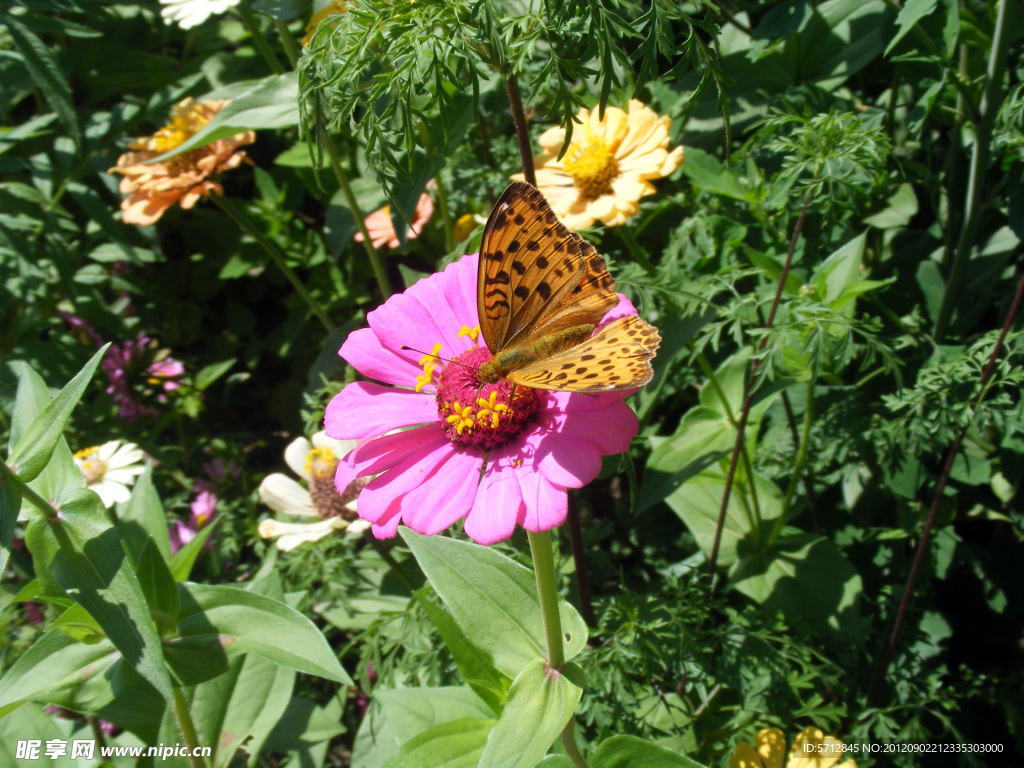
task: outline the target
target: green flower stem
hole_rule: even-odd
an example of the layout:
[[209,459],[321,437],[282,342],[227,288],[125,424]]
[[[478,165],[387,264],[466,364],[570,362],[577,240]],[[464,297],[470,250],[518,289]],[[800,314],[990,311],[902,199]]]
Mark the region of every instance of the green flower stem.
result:
[[982,100],[979,109],[979,118],[976,125],[965,206],[954,259],[933,333],[936,342],[941,343],[948,329],[957,295],[962,284],[973,245],[983,200],[989,191],[984,184],[988,166],[993,129],[1002,98],[1002,86],[1008,49],[1014,26],[1012,22],[1013,5],[1018,4],[1009,0],[999,0],[998,9]]
[[536,180],[532,149],[521,95],[516,76],[506,66],[503,72],[507,95],[510,104],[519,152],[525,180],[530,183],[536,185]]
[[248,2],[242,2],[237,7],[244,25],[250,34],[253,43],[274,74],[279,75],[285,73],[285,69],[270,47],[249,7]]
[[356,221],[357,226],[363,237],[363,244],[373,270],[384,300],[390,297],[392,292],[385,268],[379,254],[373,244],[365,223],[365,218],[358,206],[357,201],[349,183],[347,175],[341,163],[337,148],[330,136],[325,132],[322,136],[323,147],[327,154],[334,175],[345,198],[346,202]]
[[[565,663],[553,554],[550,531],[535,533],[528,530],[528,536],[534,567],[542,618],[548,650],[548,663],[555,670],[560,669]],[[574,718],[570,718],[562,734],[562,742],[570,759],[577,768],[588,768],[576,746],[574,730]]]
[[253,237],[257,243],[271,258],[306,304],[328,332],[334,334],[339,332],[337,326],[331,321],[294,272],[286,263],[283,255],[278,248],[261,233],[241,210],[231,201],[223,195],[209,195],[216,205],[244,231]]
[[174,687],[172,709],[186,745],[190,748],[191,757],[189,759],[192,768],[205,768],[205,762],[202,757],[196,755],[197,748],[200,747],[197,732],[189,711],[187,702],[180,687]]
[[19,486],[22,498],[30,503],[40,511],[47,518],[54,519],[58,517],[58,513],[56,509],[26,483],[20,480],[12,469],[4,462],[0,460],[0,484],[12,481],[17,482]]
[[[741,447],[741,456],[748,479],[753,515],[749,515],[749,510],[746,504],[742,505],[748,513],[748,521],[754,534],[755,542],[761,542],[761,524],[762,520],[760,504],[753,478],[753,472],[748,450],[745,443]],[[697,353],[698,362],[724,409],[728,420],[734,429],[738,429],[738,422],[733,412],[723,389],[714,371],[706,357],[703,353]]]
[[446,187],[440,173],[434,178],[438,199],[438,205],[441,210],[445,236],[446,251],[450,253],[455,248],[454,230],[454,226],[449,209]]
[[633,259],[650,275],[655,275],[656,269],[640,245],[628,224],[624,224],[617,227],[616,231],[627,248]]
[[291,67],[295,69],[299,56],[299,50],[294,38],[287,26],[284,22],[275,19],[275,27],[282,41],[283,46]]
[[806,403],[801,435],[794,468],[782,503],[781,513],[775,523],[767,544],[768,549],[774,546],[780,535],[788,516],[790,507],[797,485],[801,478],[807,455],[814,410],[815,386],[816,381],[812,378],[808,383],[806,398]]

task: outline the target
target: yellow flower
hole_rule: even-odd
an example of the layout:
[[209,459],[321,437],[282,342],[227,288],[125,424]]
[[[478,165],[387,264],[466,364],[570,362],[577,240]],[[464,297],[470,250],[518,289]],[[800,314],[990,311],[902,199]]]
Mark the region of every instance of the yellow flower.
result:
[[[831,768],[844,754],[842,742],[834,737],[824,735],[820,729],[810,726],[800,732],[794,740],[784,768]],[[739,744],[728,762],[732,768],[783,768],[783,760],[786,756],[785,737],[782,731],[776,728],[770,728],[759,731],[756,737],[757,749],[745,742]],[[856,768],[856,763],[852,760],[846,760],[835,768]]]
[[[639,199],[656,191],[650,180],[667,176],[680,166],[684,158],[682,146],[668,152],[671,117],[661,117],[637,100],[630,100],[628,114],[617,107],[608,107],[602,120],[597,111],[581,110],[578,116],[582,124],[574,127],[572,141],[562,159],[557,159],[565,138],[565,128],[551,128],[540,136],[539,143],[544,151],[534,158],[537,185],[557,215],[568,228],[575,230],[591,226],[599,220],[608,226],[619,226],[639,211]],[[523,180],[523,174],[516,174],[512,180]]]
[[255,132],[246,131],[178,155],[166,161],[148,165],[144,163],[179,146],[205,126],[230,100],[199,102],[187,97],[174,108],[171,122],[151,136],[133,139],[128,146],[137,151],[123,154],[108,172],[123,174],[119,190],[128,196],[122,203],[122,221],[143,226],[155,223],[169,207],[178,201],[182,208],[189,209],[204,195],[223,194],[222,186],[208,177],[239,166],[247,157],[237,147],[255,142]]
[[[302,45],[307,47],[312,39],[320,22],[324,19],[329,17],[344,14],[347,10],[347,4],[341,0],[327,0],[327,2],[317,9],[312,15],[305,28],[305,33],[302,39]],[[314,3],[314,7],[321,6],[321,2],[319,1]]]

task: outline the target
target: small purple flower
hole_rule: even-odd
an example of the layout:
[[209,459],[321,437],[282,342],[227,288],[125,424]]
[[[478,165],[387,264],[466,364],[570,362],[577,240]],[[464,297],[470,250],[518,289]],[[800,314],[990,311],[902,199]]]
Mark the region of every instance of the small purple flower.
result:
[[197,533],[211,521],[215,513],[217,498],[211,490],[201,490],[190,505],[191,513],[188,522],[179,520],[175,521],[169,532],[172,553],[176,553],[184,546],[195,537]]

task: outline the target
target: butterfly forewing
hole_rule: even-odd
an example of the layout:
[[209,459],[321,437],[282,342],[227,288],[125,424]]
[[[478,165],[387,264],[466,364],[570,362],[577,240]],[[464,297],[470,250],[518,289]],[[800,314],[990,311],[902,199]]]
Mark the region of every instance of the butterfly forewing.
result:
[[602,259],[590,245],[560,224],[539,191],[527,183],[519,182],[509,186],[499,199],[486,225],[481,248],[481,265],[478,275],[478,312],[481,329],[488,348],[494,353],[537,336],[556,332],[575,325],[596,325],[607,311],[617,303],[613,282]]
[[637,388],[646,385],[653,376],[652,360],[661,340],[658,330],[634,314],[619,319],[607,325],[591,338],[571,348],[508,373],[507,379],[516,384],[533,388],[575,392],[596,392]]

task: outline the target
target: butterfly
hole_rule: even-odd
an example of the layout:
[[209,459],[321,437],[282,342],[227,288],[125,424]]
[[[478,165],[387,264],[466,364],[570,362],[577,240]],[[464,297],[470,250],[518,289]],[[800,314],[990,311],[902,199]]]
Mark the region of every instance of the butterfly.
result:
[[589,393],[639,388],[653,378],[652,360],[661,340],[657,329],[634,314],[615,320],[592,335],[604,315],[619,302],[613,280],[602,257],[591,244],[562,225],[539,190],[527,182],[515,182],[498,199],[485,227],[481,245],[477,290],[479,327],[492,358],[480,365],[477,376],[482,385],[503,379],[530,388]]

